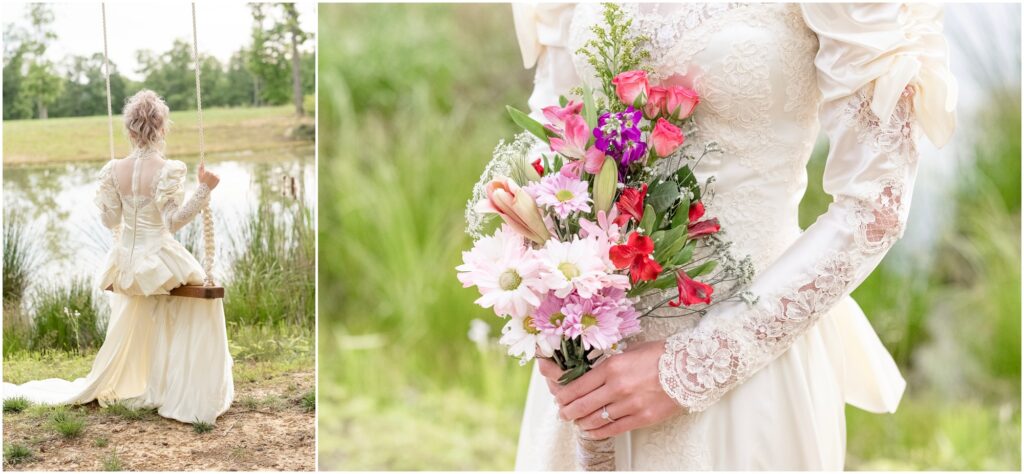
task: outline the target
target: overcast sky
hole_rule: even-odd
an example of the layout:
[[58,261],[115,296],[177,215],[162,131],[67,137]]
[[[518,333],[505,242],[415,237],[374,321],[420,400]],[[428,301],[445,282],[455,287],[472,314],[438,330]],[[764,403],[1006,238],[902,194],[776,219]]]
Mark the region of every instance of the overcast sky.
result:
[[[108,48],[111,60],[125,76],[135,80],[141,80],[135,59],[136,51],[146,49],[159,53],[167,51],[175,39],[187,40],[191,45],[191,7],[188,2],[164,2],[159,3],[127,2],[107,3],[107,22]],[[248,6],[242,2],[197,2],[198,43],[201,53],[215,56],[219,61],[226,62],[235,51],[251,43],[250,37],[253,20]],[[61,62],[68,55],[86,56],[103,50],[101,3],[52,3],[55,19],[53,29],[59,37],[50,45],[47,55],[52,61]],[[29,25],[26,18],[27,4],[23,2],[8,2],[4,0],[2,21],[5,28],[11,23],[27,29]],[[308,32],[316,32],[316,3],[308,2],[297,2],[302,29]],[[309,40],[303,48],[311,50],[314,42]]]

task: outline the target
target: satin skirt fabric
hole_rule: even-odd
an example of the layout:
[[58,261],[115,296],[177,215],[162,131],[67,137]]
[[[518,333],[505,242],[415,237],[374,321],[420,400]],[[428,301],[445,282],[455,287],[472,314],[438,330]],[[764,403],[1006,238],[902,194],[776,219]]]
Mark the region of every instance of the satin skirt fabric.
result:
[[[616,461],[618,470],[843,470],[846,438],[844,409],[846,402],[873,412],[893,412],[906,385],[897,367],[855,302],[847,297],[795,342],[790,349],[704,412],[680,415],[653,426],[616,437]],[[557,407],[541,375],[534,368],[521,429],[516,464],[516,470],[576,470],[572,425],[558,420]]]
[[110,296],[111,318],[104,343],[97,354],[90,372],[86,377],[71,381],[56,379],[33,381],[21,385],[3,384],[3,398],[24,397],[37,404],[81,404],[98,400],[102,407],[118,401],[135,408],[156,408],[161,416],[187,423],[198,421],[212,423],[229,408],[234,397],[231,356],[228,348],[222,300],[164,296],[132,296],[114,293]]

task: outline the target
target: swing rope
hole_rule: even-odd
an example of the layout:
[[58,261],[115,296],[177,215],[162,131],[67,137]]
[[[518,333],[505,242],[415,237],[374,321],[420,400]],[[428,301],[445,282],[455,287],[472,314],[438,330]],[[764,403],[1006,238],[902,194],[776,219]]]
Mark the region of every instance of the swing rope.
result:
[[[203,122],[201,85],[200,77],[201,73],[200,60],[198,49],[196,11],[196,4],[192,2],[192,14],[193,54],[194,63],[196,98],[198,118],[200,164],[205,168],[205,132]],[[208,204],[202,209],[204,246],[203,265],[205,276],[205,286],[214,286],[212,275],[212,269],[214,261],[215,246],[214,239],[214,229],[211,209]]]
[[[205,275],[204,280],[204,287],[214,287],[215,285],[212,275],[215,251],[214,232],[214,226],[212,213],[208,203],[202,210],[203,238],[204,244],[203,267]],[[200,164],[205,167],[205,131],[203,123],[200,78],[200,66],[197,39],[197,28],[195,3],[192,3],[192,26],[196,97],[198,116]],[[104,56],[104,65],[108,120],[108,128],[109,148],[111,160],[115,159],[112,106],[112,98],[110,82],[110,64],[108,50],[106,11],[105,3],[101,2]],[[115,240],[119,231],[115,229]]]

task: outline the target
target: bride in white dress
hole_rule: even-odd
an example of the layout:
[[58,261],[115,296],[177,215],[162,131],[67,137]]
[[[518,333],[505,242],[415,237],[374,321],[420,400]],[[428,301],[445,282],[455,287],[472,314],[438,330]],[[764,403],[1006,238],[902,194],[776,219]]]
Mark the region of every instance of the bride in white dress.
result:
[[[848,295],[866,278],[904,231],[919,159],[916,145],[922,134],[938,147],[946,143],[955,127],[956,82],[949,73],[940,6],[920,4],[706,4],[623,4],[634,33],[650,37],[652,82],[673,82],[695,89],[702,99],[693,117],[697,128],[689,143],[717,142],[725,153],[704,159],[695,171],[701,180],[714,174],[716,194],[707,211],[719,218],[738,255],[750,255],[757,273],[749,289],[760,298],[756,304],[719,304],[703,317],[644,320],[643,332],[626,350],[564,388],[551,381],[560,375],[554,364],[541,359],[532,379],[520,435],[516,468],[523,470],[575,470],[573,421],[596,438],[615,436],[617,469],[624,470],[842,470],[845,456],[845,403],[875,412],[895,411],[906,382],[858,306]],[[516,26],[526,68],[536,66],[536,87],[529,103],[534,116],[582,81],[596,82],[589,64],[575,53],[590,37],[590,26],[602,22],[600,4],[543,5],[514,7]],[[830,147],[823,185],[834,201],[809,229],[800,231],[797,209],[807,185],[806,166],[821,125],[828,135]],[[613,421],[601,418],[604,409]]]
[[144,89],[129,99],[124,109],[125,126],[133,148],[130,156],[110,161],[100,170],[95,200],[104,226],[121,231],[97,280],[101,290],[113,287],[110,296],[111,314],[105,339],[87,376],[73,381],[52,379],[28,382],[22,385],[3,384],[3,399],[22,397],[39,404],[82,404],[97,400],[103,406],[116,402],[139,408],[156,408],[161,416],[187,423],[199,421],[211,423],[228,409],[233,399],[232,361],[228,348],[222,299],[205,299],[169,296],[170,290],[185,284],[203,285],[205,272],[196,260],[172,234],[192,220],[206,204],[220,179],[200,166],[198,174],[199,186],[189,199],[185,199],[186,164],[162,157],[164,138],[170,124],[168,107],[156,93]]

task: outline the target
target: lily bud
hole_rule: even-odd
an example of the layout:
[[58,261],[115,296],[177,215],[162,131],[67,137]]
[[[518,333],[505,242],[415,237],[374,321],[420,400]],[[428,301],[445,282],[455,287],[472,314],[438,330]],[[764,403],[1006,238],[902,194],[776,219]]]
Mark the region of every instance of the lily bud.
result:
[[618,182],[618,166],[613,158],[606,158],[604,163],[596,177],[594,183],[593,200],[594,198],[595,211],[602,211],[609,212],[613,205]]

